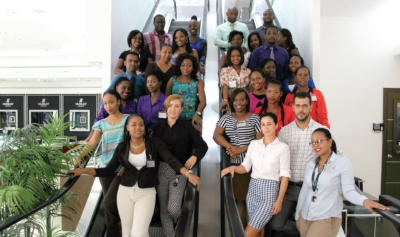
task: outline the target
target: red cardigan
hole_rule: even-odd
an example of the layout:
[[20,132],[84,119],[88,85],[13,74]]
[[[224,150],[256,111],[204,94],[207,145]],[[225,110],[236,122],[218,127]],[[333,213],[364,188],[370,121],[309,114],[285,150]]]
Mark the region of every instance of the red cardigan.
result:
[[[280,108],[277,116],[278,122],[278,127],[276,130],[275,135],[277,136],[282,127],[287,125],[295,120],[295,115],[293,111],[292,107],[287,106],[283,104],[284,119],[284,123],[282,125],[281,110]],[[255,109],[254,114],[256,114],[258,115],[262,107],[259,107]],[[269,110],[265,111],[268,112],[268,111]]]
[[[312,109],[310,113],[311,118],[317,122],[329,128],[330,128],[330,126],[328,120],[328,116],[324,97],[320,90],[313,88],[312,91]],[[285,101],[285,105],[293,107],[293,103],[294,93],[289,93],[286,97]]]

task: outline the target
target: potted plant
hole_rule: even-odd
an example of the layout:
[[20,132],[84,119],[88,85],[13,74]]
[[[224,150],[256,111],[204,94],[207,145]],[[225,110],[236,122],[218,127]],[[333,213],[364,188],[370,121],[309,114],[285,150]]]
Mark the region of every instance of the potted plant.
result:
[[[60,188],[59,180],[74,163],[77,155],[84,151],[85,146],[81,145],[74,147],[65,138],[72,139],[62,135],[63,131],[69,127],[71,122],[64,123],[63,120],[68,114],[51,118],[43,124],[31,124],[16,130],[11,133],[1,147],[0,156],[0,221],[7,219],[16,215],[27,213],[40,203],[44,201],[53,193]],[[76,201],[74,193],[70,193],[59,200],[46,208],[46,209],[16,226],[11,231],[23,231],[25,236],[30,236],[30,232],[36,232],[35,236],[46,231],[46,236],[64,236],[52,226],[51,217],[60,216],[60,204],[66,205],[68,210],[74,213],[74,206],[79,205]],[[56,146],[66,146],[71,148],[68,152],[64,153]],[[69,218],[68,214],[62,214],[64,217]],[[41,216],[46,221],[39,221]]]

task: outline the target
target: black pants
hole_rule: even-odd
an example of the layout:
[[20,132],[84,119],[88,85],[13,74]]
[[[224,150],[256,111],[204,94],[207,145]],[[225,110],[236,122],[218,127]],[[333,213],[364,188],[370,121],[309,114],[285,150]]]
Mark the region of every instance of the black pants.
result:
[[99,179],[102,187],[103,197],[103,202],[105,213],[105,219],[107,230],[107,236],[114,236],[116,237],[121,236],[121,231],[119,223],[120,221],[119,215],[117,207],[117,203],[116,199],[119,186],[120,185],[121,177],[116,175],[109,177],[100,177]]

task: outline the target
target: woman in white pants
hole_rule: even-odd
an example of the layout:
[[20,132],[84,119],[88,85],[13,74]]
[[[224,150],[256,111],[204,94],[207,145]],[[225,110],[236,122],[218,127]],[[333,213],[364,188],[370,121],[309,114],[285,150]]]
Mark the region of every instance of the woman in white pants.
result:
[[156,194],[155,188],[158,184],[157,172],[159,165],[161,159],[177,172],[185,175],[189,182],[196,186],[200,190],[200,178],[192,174],[169,151],[163,142],[157,138],[145,137],[144,135],[145,127],[143,119],[138,115],[134,114],[127,118],[124,129],[124,140],[116,148],[111,162],[105,168],[95,169],[75,169],[68,172],[73,173],[75,177],[84,173],[100,177],[105,177],[113,174],[121,164],[125,169],[122,175],[117,197],[117,204],[121,220],[123,237],[144,237],[149,236],[148,230],[154,210]]

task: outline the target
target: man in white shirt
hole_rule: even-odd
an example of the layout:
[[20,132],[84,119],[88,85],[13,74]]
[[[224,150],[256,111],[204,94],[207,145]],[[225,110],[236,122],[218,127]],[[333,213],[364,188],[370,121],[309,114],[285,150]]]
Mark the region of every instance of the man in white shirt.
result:
[[[296,227],[294,220],[289,220],[289,217],[295,213],[298,198],[302,186],[306,163],[310,160],[317,157],[309,143],[314,130],[321,127],[328,128],[313,120],[309,115],[312,109],[310,93],[305,92],[299,92],[295,94],[294,99],[293,110],[297,119],[281,129],[278,135],[279,140],[287,144],[290,150],[291,176],[289,183],[283,202],[281,212],[276,215],[271,219],[270,226],[272,230],[286,233],[292,236],[300,236],[299,232]],[[339,155],[344,153],[338,150]]]
[[222,48],[227,49],[230,47],[230,43],[228,42],[229,34],[234,30],[241,31],[244,35],[242,46],[246,48],[248,47],[247,44],[247,40],[249,33],[249,31],[247,25],[243,23],[237,21],[238,13],[238,9],[235,7],[231,6],[226,13],[227,19],[227,21],[217,27],[214,37],[214,44],[219,47]]

